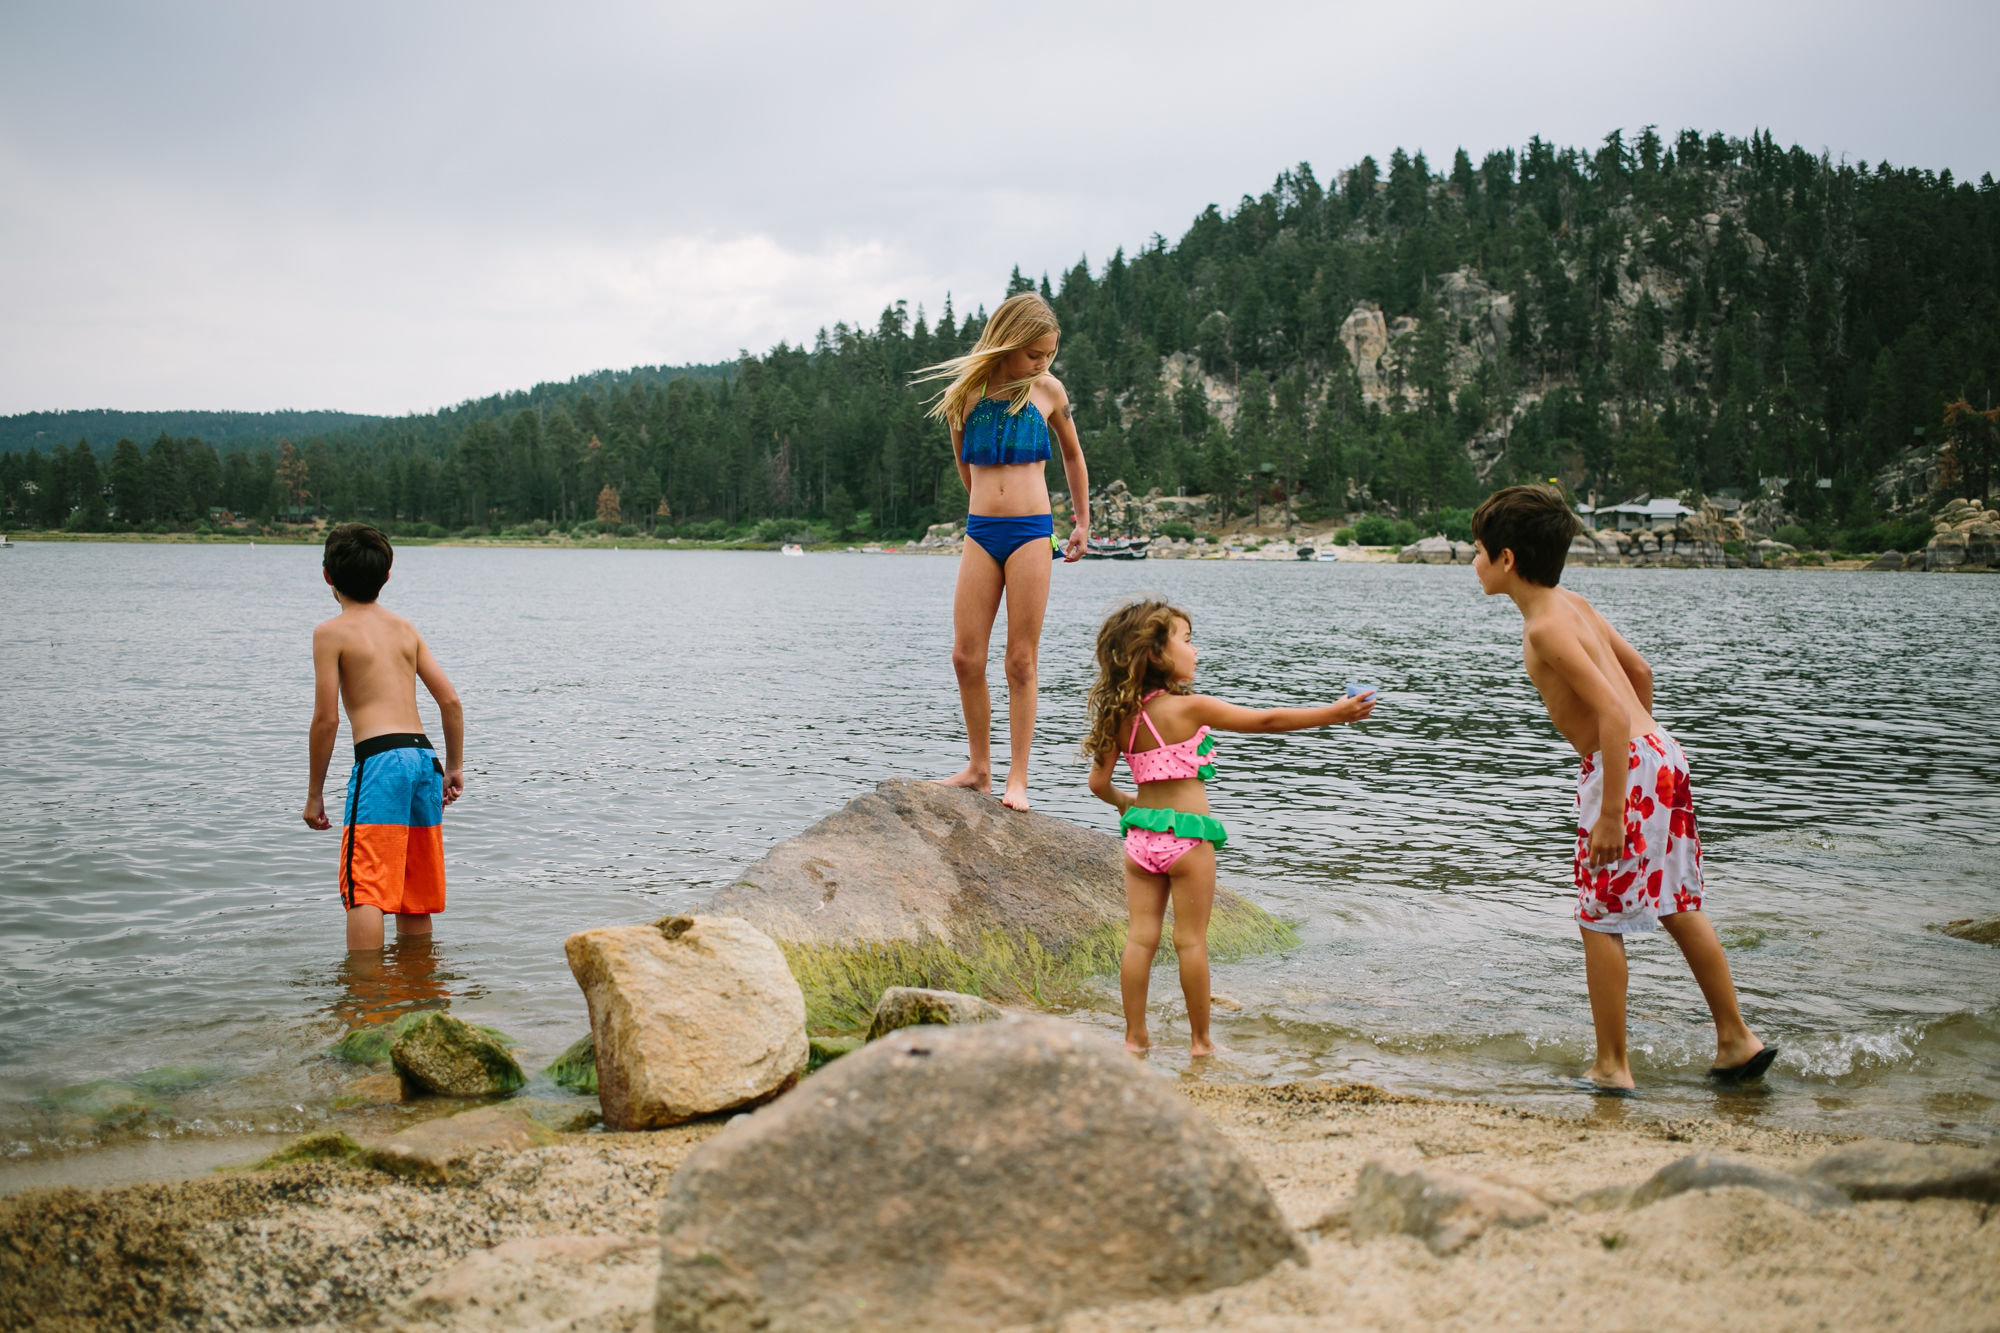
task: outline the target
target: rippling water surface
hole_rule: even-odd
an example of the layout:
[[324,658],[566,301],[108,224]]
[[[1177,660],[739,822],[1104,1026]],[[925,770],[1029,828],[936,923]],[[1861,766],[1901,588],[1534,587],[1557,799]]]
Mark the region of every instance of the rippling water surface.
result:
[[[446,817],[450,905],[433,944],[347,961],[333,879],[336,838],[302,826],[311,625],[334,610],[311,548],[51,543],[0,552],[0,905],[0,1151],[31,1160],[91,1142],[91,1109],[135,1089],[154,1110],[126,1133],[220,1136],[317,1124],[347,1070],[317,1054],[354,1020],[435,1002],[518,1036],[534,1069],[588,1028],[559,944],[568,932],[690,906],[765,851],[886,776],[953,772],[964,747],[948,662],[950,559],[409,548],[383,600],[417,621],[467,701],[468,792]],[[1302,927],[1296,951],[1218,968],[1216,986],[1244,1005],[1216,1025],[1231,1053],[1203,1078],[1365,1080],[1408,1091],[1582,1109],[1570,1084],[1592,1049],[1567,868],[1575,759],[1551,730],[1519,665],[1519,619],[1508,602],[1483,600],[1466,568],[1161,561],[1058,568],[1045,640],[1035,790],[1039,809],[1112,830],[1076,754],[1095,623],[1117,597],[1154,589],[1192,612],[1206,691],[1262,706],[1330,699],[1348,678],[1380,682],[1384,702],[1367,724],[1273,738],[1226,737],[1211,802],[1232,833],[1221,877]],[[1632,1025],[1642,1109],[1663,1115],[1727,1114],[1804,1127],[1982,1139],[2000,1132],[2000,950],[1938,935],[1937,922],[2000,911],[1998,578],[1581,569],[1568,573],[1654,664],[1660,717],[1692,756],[1710,897],[1753,1027],[1785,1052],[1764,1087],[1721,1093],[1704,1084],[1713,1037],[1699,994],[1664,933],[1633,941]],[[1180,1068],[1177,988],[1160,972],[1162,1064]],[[1078,1016],[1115,1030],[1110,987]],[[345,779],[344,738],[327,802]]]

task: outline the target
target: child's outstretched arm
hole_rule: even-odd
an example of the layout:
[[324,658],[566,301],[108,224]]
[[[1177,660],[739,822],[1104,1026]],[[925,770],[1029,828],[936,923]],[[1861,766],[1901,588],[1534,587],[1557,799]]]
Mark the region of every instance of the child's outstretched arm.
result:
[[1284,708],[1261,710],[1246,708],[1209,696],[1190,696],[1187,701],[1196,725],[1207,725],[1216,730],[1253,734],[1281,733],[1362,720],[1371,714],[1376,699],[1371,691],[1333,704],[1311,708]]
[[309,828],[322,831],[332,826],[324,808],[324,783],[338,736],[340,695],[339,644],[336,632],[325,623],[315,629],[313,640],[315,679],[314,704],[309,733],[309,787],[302,817]]
[[[1633,721],[1572,627],[1543,619],[1532,622],[1527,632],[1529,646],[1539,659],[1555,671],[1597,719],[1597,744],[1603,768],[1601,807],[1588,836],[1588,865],[1595,869],[1622,859],[1625,846],[1625,801],[1627,792]],[[1650,697],[1650,674],[1648,670],[1644,697]]]
[[416,672],[438,705],[446,743],[445,772],[443,786],[443,800],[446,805],[453,803],[463,791],[463,709],[459,696],[426,644],[420,638]]
[[1118,753],[1114,750],[1095,759],[1089,775],[1089,788],[1095,796],[1118,809],[1121,814],[1135,802],[1135,798],[1113,785],[1113,775]]

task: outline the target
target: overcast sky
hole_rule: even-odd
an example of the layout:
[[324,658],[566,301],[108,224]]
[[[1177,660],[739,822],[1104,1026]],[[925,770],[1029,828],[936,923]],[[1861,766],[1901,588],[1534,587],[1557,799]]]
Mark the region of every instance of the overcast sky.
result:
[[2000,175],[2000,84],[1983,71],[2000,35],[2000,4],[1570,3],[731,4],[95,3],[90,0],[0,0],[0,413],[62,408],[416,411],[599,368],[724,359],[845,320],[871,322],[887,301],[994,303],[1013,264],[1037,274],[1179,233],[1207,203],[1231,204],[1303,159],[1324,178],[1365,154],[1423,148],[1435,164],[1542,137],[1593,146],[1613,127],[1751,131],[1851,158]]

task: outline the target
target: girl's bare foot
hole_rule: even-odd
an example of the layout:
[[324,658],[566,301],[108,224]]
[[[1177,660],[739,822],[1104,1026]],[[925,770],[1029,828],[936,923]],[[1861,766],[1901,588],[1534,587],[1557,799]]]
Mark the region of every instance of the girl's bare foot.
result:
[[1136,1034],[1128,1033],[1124,1041],[1124,1049],[1128,1054],[1143,1055],[1151,1049],[1151,1045],[1148,1034],[1142,1031]]
[[1629,1068],[1619,1069],[1601,1069],[1595,1064],[1584,1072],[1583,1078],[1598,1087],[1628,1091],[1635,1090],[1636,1084]]
[[982,770],[969,766],[964,770],[952,777],[935,780],[939,785],[962,788],[983,794],[990,793],[990,771]]
[[1025,776],[1017,783],[1011,775],[1006,784],[1002,798],[1003,805],[1016,810],[1025,811],[1030,809]]
[[1226,1048],[1211,1040],[1191,1040],[1190,1049],[1190,1055],[1194,1058],[1205,1058],[1228,1052]]

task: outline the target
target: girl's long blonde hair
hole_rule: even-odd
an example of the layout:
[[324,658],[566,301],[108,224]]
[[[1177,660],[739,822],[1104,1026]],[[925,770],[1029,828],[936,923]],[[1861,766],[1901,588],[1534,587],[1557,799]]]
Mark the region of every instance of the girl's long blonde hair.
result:
[[1010,399],[1008,414],[1017,413],[1028,403],[1034,380],[1030,379],[995,385],[991,383],[1005,357],[1048,335],[1061,335],[1057,317],[1046,301],[1033,292],[1021,292],[1003,301],[988,320],[973,348],[968,353],[920,370],[912,378],[917,383],[946,379],[950,382],[926,413],[952,426],[960,425],[980,397],[1004,395]]
[[1083,746],[1086,754],[1096,762],[1116,755],[1120,749],[1122,725],[1136,718],[1142,697],[1156,690],[1187,694],[1191,687],[1187,682],[1175,680],[1167,649],[1173,623],[1177,620],[1193,625],[1186,612],[1159,599],[1146,599],[1129,603],[1110,613],[1099,630],[1096,652],[1099,671],[1087,697],[1091,727]]

